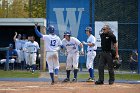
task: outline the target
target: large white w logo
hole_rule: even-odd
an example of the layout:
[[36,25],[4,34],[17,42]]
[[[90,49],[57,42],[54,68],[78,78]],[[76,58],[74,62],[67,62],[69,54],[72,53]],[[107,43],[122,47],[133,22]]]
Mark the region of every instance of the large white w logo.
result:
[[[77,36],[79,29],[80,22],[82,14],[82,13],[84,10],[84,8],[78,8],[76,11],[76,8],[66,8],[66,10],[65,12],[64,8],[53,8],[54,13],[55,11],[57,22],[59,33],[61,38],[63,38],[63,33],[68,29],[70,29],[72,34],[72,36],[77,37]],[[64,13],[66,12],[66,18],[64,18]],[[78,17],[78,21],[77,19]]]

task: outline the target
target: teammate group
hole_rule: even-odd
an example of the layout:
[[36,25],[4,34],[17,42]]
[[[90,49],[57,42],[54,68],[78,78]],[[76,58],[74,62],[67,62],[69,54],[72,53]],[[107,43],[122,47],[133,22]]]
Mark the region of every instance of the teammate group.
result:
[[[24,33],[23,35],[19,34],[16,31],[15,34],[13,38],[13,39],[15,43],[15,48],[14,50],[14,46],[13,44],[9,44],[9,64],[12,63],[13,65],[12,69],[13,68],[14,70],[14,66],[15,64],[17,68],[20,68],[24,70],[25,69],[30,70],[33,74],[36,68],[36,64],[37,52],[38,54],[40,47],[39,49],[39,44],[35,41],[35,37],[32,35],[28,36],[28,39],[25,38],[27,37]],[[1,59],[0,62],[2,64],[6,62],[6,59]]]
[[[59,61],[58,52],[60,49],[65,50],[66,50],[67,54],[66,67],[66,78],[62,81],[65,82],[70,82],[70,74],[73,69],[74,76],[71,82],[77,82],[77,78],[79,59],[79,53],[82,54],[84,54],[83,45],[86,45],[87,47],[87,55],[86,66],[89,72],[89,78],[86,80],[89,82],[93,82],[94,80],[94,59],[96,56],[96,51],[97,47],[96,43],[96,39],[92,34],[92,28],[90,27],[86,27],[85,32],[86,33],[88,37],[86,43],[85,41],[81,42],[76,38],[71,36],[71,31],[68,31],[70,30],[64,32],[64,38],[61,42],[61,39],[55,33],[55,29],[53,25],[50,25],[47,29],[49,33],[48,35],[44,35],[38,31],[37,26],[36,24],[35,27],[35,32],[37,36],[41,38],[45,42],[46,58],[46,62],[47,62],[50,75],[51,79],[51,84],[53,84],[58,81],[59,65]],[[101,45],[102,51],[99,60],[99,69],[98,67],[99,73],[99,77],[98,81],[95,82],[95,84],[99,85],[104,83],[104,68],[105,64],[108,64],[109,76],[109,84],[113,84],[115,79],[114,77],[113,62],[113,58],[111,52],[111,44],[113,43],[115,50],[116,56],[114,57],[119,58],[118,51],[117,43],[115,35],[112,33],[110,27],[107,25],[105,25],[102,29],[102,33],[100,34],[101,38]],[[46,31],[46,27],[44,27],[44,31]],[[81,49],[81,50],[78,49],[79,45]]]
[[[85,28],[85,32],[87,35],[88,36],[87,41],[83,41],[81,42],[76,38],[71,36],[71,31],[68,31],[70,30],[64,32],[64,37],[62,41],[55,33],[55,27],[52,25],[51,25],[47,28],[44,25],[44,31],[45,33],[46,29],[48,30],[49,34],[48,35],[44,35],[38,31],[37,26],[36,24],[35,27],[35,32],[37,36],[43,40],[45,41],[46,60],[51,79],[51,84],[55,84],[58,80],[59,68],[60,67],[59,62],[58,51],[61,50],[66,50],[67,57],[66,64],[66,77],[63,81],[63,82],[77,82],[78,67],[79,61],[79,54],[84,54],[84,50],[83,47],[84,45],[87,46],[87,53],[86,66],[88,70],[89,74],[89,78],[86,80],[89,82],[94,82],[94,59],[96,56],[96,51],[97,47],[96,43],[96,39],[92,34],[92,29],[91,27],[87,27]],[[111,30],[112,29],[108,26],[110,25],[105,25],[102,29],[100,34],[101,38],[101,48],[102,50],[100,54],[98,70],[99,74],[99,79],[94,83],[98,85],[104,84],[104,67],[107,63],[109,74],[109,84],[113,84],[115,79],[114,75],[113,62],[112,47],[111,49],[112,43],[115,49],[115,58],[119,58],[118,51],[117,41],[115,36]],[[33,73],[35,72],[36,68],[36,64],[37,52],[39,52],[39,44],[35,41],[35,37],[33,36],[28,36],[28,39],[26,39],[26,35],[24,33],[22,36],[22,40],[21,38],[21,34],[17,34],[17,32],[15,32],[14,40],[15,42],[15,49],[17,53],[17,62],[21,64],[22,68],[24,69],[25,67]],[[70,74],[73,69],[73,77],[72,81],[71,81],[70,76]],[[15,50],[14,53],[12,52],[10,52],[11,54],[15,59]],[[10,44],[9,46],[10,48],[14,46]],[[78,49],[80,46],[80,52],[79,49]],[[13,56],[12,53],[14,54]]]

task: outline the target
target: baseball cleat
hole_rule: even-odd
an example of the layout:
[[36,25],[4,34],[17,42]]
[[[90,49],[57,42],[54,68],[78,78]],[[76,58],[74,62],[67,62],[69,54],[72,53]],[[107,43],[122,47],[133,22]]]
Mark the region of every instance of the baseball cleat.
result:
[[103,81],[99,81],[99,80],[95,82],[95,85],[103,85],[105,83]]
[[77,82],[77,80],[78,79],[74,78],[73,77],[72,82]]
[[54,85],[55,82],[53,81],[52,80],[51,85]]
[[115,84],[114,83],[114,81],[109,81],[109,85]]
[[54,75],[54,81],[57,82],[58,82],[58,75]]
[[32,72],[33,75],[35,71],[34,70],[30,71]]
[[64,82],[70,82],[70,80],[71,79],[67,78],[62,81]]
[[94,79],[90,78],[86,80],[88,81],[86,82],[94,82]]

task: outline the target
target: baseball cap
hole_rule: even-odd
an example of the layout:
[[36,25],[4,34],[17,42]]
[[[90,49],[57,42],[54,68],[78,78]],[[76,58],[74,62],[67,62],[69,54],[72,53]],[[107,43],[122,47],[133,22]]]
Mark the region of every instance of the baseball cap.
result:
[[90,27],[86,27],[85,31],[87,31],[92,32],[92,28]]
[[13,48],[13,44],[10,43],[9,46],[9,48]]

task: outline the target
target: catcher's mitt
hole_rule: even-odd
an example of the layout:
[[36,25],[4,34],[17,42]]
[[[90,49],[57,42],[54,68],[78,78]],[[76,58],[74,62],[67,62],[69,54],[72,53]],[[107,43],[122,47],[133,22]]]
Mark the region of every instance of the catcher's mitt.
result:
[[113,62],[113,66],[115,70],[119,69],[121,65],[121,61],[123,60],[118,59],[114,59]]

